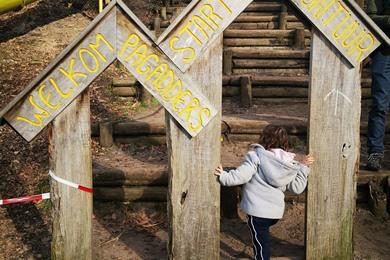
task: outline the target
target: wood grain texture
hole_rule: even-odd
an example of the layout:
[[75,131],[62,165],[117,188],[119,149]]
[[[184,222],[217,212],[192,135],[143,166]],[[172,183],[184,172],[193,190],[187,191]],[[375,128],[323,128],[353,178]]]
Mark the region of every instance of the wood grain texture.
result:
[[356,174],[359,165],[358,161],[360,145],[359,133],[361,105],[360,68],[353,68],[337,51],[318,30],[314,29],[311,61],[309,139],[309,152],[315,157],[316,161],[312,167],[309,179],[307,198],[306,241],[306,259],[353,259],[352,243],[353,214],[355,209],[356,187]]
[[103,19],[114,8],[116,1],[112,1],[104,10],[102,13],[98,14],[94,21],[90,23],[84,31],[78,35],[78,37],[61,52],[32,82],[7,105],[4,109],[0,111],[0,124],[2,124],[4,115],[12,108],[22,99],[45,77],[55,68],[60,61],[66,57],[71,50],[77,46],[80,40],[86,37],[93,28]]
[[239,1],[231,0],[201,0],[194,6],[190,12],[180,20],[180,22],[175,23],[176,27],[167,33],[163,34],[157,42],[159,46],[166,54],[178,67],[183,72],[187,71],[197,59],[212,43],[253,0],[243,0]]
[[381,44],[382,39],[377,37],[375,31],[368,23],[369,18],[367,19],[361,16],[357,16],[351,8],[342,0],[310,1],[290,0],[311,22],[341,53],[352,65],[358,67],[361,61],[362,61]]
[[[59,177],[87,187],[92,187],[92,166],[90,132],[90,106],[88,89],[76,99],[54,120],[51,128],[49,152],[50,154],[50,169]],[[64,185],[51,180],[52,222],[52,259],[92,259],[92,194],[81,191]]]
[[[169,231],[168,254],[169,259],[220,259],[220,187],[213,173],[215,167],[219,165],[220,155],[221,112],[219,112],[198,136],[191,138],[185,134],[173,118],[166,112],[167,141],[169,156],[169,190],[168,201]],[[198,60],[187,73],[196,79],[201,85],[201,89],[217,109],[221,111],[222,95],[222,35]]]
[[37,80],[33,80],[34,86],[27,88],[31,90],[26,93],[22,92],[23,97],[18,98],[18,102],[3,116],[8,122],[25,140],[30,141],[52,121],[57,116],[102,72],[113,62],[116,57],[115,46],[116,35],[115,30],[116,27],[115,8],[112,8],[106,15],[101,17],[92,27],[87,28],[87,33],[82,33],[83,37],[76,40],[72,45],[72,49],[66,49],[66,53],[60,55],[61,59],[56,59],[56,63],[50,67],[50,70],[41,73],[45,76],[40,75]]
[[159,49],[155,47],[154,42],[143,33],[136,24],[129,20],[130,16],[118,9],[117,18],[117,27],[118,59],[133,75],[164,107],[183,127],[191,136],[196,136],[208,123],[217,113],[217,111],[204,94],[200,91],[200,84],[192,79],[189,75],[183,74]]

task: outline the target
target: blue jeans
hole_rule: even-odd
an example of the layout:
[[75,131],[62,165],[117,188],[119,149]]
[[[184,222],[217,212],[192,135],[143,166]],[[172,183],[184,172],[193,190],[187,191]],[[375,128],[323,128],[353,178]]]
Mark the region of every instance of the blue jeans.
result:
[[253,216],[247,215],[247,223],[249,227],[252,236],[252,240],[254,253],[254,260],[270,260],[270,253],[269,230],[270,227],[278,222],[278,219],[273,219],[261,218]]
[[372,96],[372,104],[371,109],[369,113],[368,128],[368,153],[384,153],[384,141],[386,122],[386,118],[389,105],[390,101],[390,55],[384,55],[379,51],[375,51],[372,57],[372,88],[371,92]]

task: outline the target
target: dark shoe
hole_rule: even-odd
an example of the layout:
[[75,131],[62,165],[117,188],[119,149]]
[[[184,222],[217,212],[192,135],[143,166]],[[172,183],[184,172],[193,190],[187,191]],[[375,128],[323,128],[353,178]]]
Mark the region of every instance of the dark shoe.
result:
[[367,163],[366,168],[367,170],[374,171],[378,171],[381,169],[381,165],[383,157],[384,157],[383,153],[373,153],[369,154]]

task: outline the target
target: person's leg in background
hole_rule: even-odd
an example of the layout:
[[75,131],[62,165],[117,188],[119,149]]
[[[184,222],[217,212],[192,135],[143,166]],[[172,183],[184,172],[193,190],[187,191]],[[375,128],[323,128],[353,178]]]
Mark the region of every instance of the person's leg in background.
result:
[[375,51],[372,57],[372,106],[369,114],[368,127],[368,152],[369,154],[367,164],[367,169],[376,171],[381,168],[381,162],[383,158],[384,150],[384,140],[386,124],[386,118],[390,100],[390,55],[384,55],[379,51]]
[[270,252],[269,229],[270,227],[278,222],[278,219],[272,219],[260,218],[248,215],[247,222],[252,236],[252,240],[254,253],[254,259],[259,260],[270,260]]

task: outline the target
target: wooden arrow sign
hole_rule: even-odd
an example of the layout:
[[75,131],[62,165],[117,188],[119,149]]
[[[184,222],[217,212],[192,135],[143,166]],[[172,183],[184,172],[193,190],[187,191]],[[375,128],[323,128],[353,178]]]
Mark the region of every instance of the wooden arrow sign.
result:
[[117,19],[117,37],[118,59],[134,76],[165,108],[187,131],[193,137],[202,130],[205,125],[215,116],[218,111],[214,108],[208,100],[199,90],[196,83],[190,78],[179,70],[154,44],[152,40],[142,31],[133,13],[126,7],[122,9],[118,8]]
[[196,81],[191,79],[180,71],[175,66],[154,43],[153,35],[121,1],[113,1],[71,45],[16,98],[2,112],[7,122],[26,140],[30,141],[36,136],[83,91],[87,86],[117,58],[133,74],[188,132],[192,136],[196,136],[218,112],[200,92]]
[[60,113],[103,71],[116,59],[116,32],[111,29],[116,27],[116,15],[115,10],[112,5],[111,8],[102,13],[85,29],[83,33],[56,58],[37,78],[4,109],[4,118],[25,140],[30,141],[39,133]]
[[358,65],[372,52],[382,43],[379,40],[366,25],[366,21],[357,16],[345,2],[341,0],[290,0],[317,28],[341,53],[354,67]]
[[197,59],[197,57],[207,49],[212,43],[235,19],[253,0],[203,0],[199,1],[193,1],[187,8],[157,40],[157,44],[178,67],[181,71],[185,72]]

